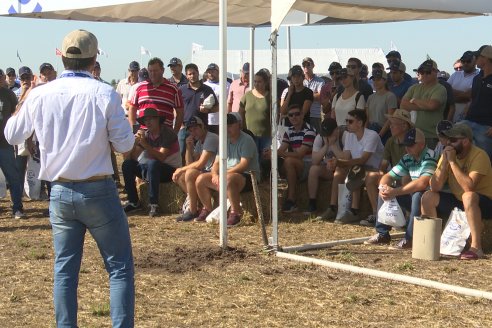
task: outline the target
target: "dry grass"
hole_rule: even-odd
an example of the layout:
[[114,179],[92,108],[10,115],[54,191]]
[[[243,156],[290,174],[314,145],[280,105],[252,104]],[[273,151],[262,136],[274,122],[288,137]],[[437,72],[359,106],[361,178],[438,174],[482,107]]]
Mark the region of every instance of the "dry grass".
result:
[[[129,217],[136,268],[136,327],[406,327],[492,327],[491,305],[490,301],[343,272],[281,259],[262,251],[260,228],[249,220],[243,225],[229,230],[229,251],[218,248],[219,232],[218,226],[192,223],[188,224],[176,223],[172,216],[149,219],[143,211]],[[1,200],[0,233],[0,320],[2,327],[54,327],[52,296],[52,274],[53,256],[49,221],[41,215],[48,202],[25,202],[29,219],[20,221],[9,218],[8,200]],[[385,247],[371,247],[360,245],[345,245],[304,254],[339,262],[425,278],[472,288],[492,291],[492,265],[489,259],[473,262],[463,262],[453,259],[430,262],[411,259],[410,251],[400,252],[390,251]],[[108,312],[109,294],[107,276],[94,241],[87,236],[79,286],[79,327],[111,327]],[[282,219],[279,232],[281,244],[285,246],[313,242],[368,236],[373,233],[372,229],[356,226],[340,226],[329,223],[319,223],[293,216]]]

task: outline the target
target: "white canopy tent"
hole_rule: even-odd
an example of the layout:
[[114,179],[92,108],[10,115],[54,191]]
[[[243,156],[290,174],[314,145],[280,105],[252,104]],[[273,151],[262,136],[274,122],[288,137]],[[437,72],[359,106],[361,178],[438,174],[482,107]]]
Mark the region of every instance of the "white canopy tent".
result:
[[[383,0],[219,0],[183,0],[179,1],[165,0],[92,0],[66,1],[48,0],[26,1],[17,0],[14,6],[11,1],[3,1],[0,5],[0,15],[10,15],[18,17],[91,21],[199,25],[220,25],[219,48],[222,55],[219,64],[222,69],[221,81],[226,81],[226,36],[227,26],[236,26],[251,27],[271,25],[272,68],[273,82],[276,77],[276,41],[278,29],[282,23],[297,25],[310,24],[337,24],[455,18],[492,14],[492,0],[477,0],[465,2],[458,0],[419,0],[405,1]],[[221,170],[220,194],[221,212],[221,246],[227,247],[227,231],[225,227],[225,188],[226,130],[226,112],[225,97],[221,97],[220,116],[221,135],[220,146]],[[277,171],[276,148],[273,146],[272,177],[272,199],[273,245],[278,245]],[[274,103],[272,117],[272,135],[277,133],[276,112],[277,103]],[[272,83],[272,99],[276,99],[276,83]],[[222,94],[225,94],[225,85],[222,85]]]

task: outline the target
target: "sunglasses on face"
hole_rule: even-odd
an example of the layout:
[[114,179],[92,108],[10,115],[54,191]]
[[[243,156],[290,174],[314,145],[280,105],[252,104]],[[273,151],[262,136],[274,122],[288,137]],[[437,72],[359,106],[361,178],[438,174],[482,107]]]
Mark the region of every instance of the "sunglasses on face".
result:
[[471,60],[460,60],[460,62],[464,64],[468,64],[471,63]]
[[288,117],[296,117],[300,116],[301,113],[299,112],[291,112],[293,113],[288,113]]
[[357,65],[346,65],[346,68],[355,69],[357,68]]
[[429,75],[433,72],[429,70],[424,70],[417,72],[422,75]]

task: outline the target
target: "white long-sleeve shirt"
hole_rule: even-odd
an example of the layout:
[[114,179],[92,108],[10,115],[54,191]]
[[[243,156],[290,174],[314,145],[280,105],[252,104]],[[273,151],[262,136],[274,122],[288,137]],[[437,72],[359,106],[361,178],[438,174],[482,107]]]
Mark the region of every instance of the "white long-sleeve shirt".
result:
[[41,166],[39,178],[43,180],[54,181],[61,177],[72,180],[80,180],[95,176],[113,174],[110,156],[110,142],[117,152],[126,152],[132,149],[135,139],[130,125],[125,117],[120,98],[111,86],[93,79],[91,73],[64,71],[58,79],[47,84],[34,88],[28,96],[17,115],[11,117],[8,121],[4,130],[6,139],[12,145],[21,143],[35,132],[39,142],[41,157]]

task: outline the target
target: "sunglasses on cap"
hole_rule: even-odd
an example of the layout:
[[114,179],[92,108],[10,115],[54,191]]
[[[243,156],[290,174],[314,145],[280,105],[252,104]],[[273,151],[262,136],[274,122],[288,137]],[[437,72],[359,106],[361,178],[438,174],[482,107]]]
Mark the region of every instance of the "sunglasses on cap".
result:
[[288,113],[288,117],[297,117],[301,115],[300,111],[298,111],[294,112]]

